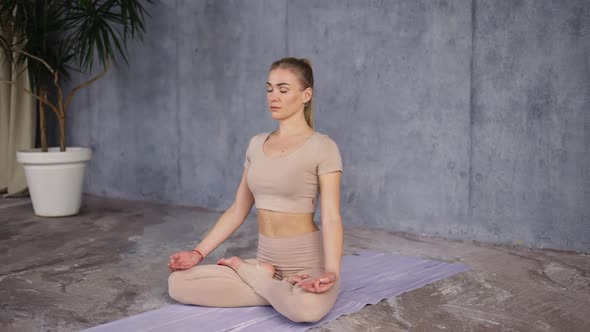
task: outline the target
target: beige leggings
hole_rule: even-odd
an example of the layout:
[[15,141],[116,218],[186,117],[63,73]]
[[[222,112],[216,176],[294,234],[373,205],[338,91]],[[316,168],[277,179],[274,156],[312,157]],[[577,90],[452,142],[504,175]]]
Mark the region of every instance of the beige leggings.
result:
[[[268,237],[259,233],[257,259],[244,259],[244,263],[235,271],[229,266],[206,264],[199,264],[190,269],[172,272],[168,278],[169,295],[180,303],[214,307],[234,307],[271,305],[282,315],[295,322],[315,322],[324,317],[333,306],[339,293],[340,283],[339,279],[330,289],[322,293],[314,293],[306,291],[297,284],[293,285],[287,281],[287,276],[307,274],[314,278],[325,272],[323,245],[321,230],[306,234],[289,237]],[[275,274],[260,267],[257,262],[266,262],[275,265]]]

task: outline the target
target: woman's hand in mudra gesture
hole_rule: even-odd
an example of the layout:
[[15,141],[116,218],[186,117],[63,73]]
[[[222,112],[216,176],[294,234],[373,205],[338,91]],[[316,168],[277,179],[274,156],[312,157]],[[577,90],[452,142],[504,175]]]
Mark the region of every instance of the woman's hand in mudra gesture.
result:
[[310,278],[310,276],[306,274],[299,276],[289,276],[287,281],[293,284],[303,281],[298,285],[302,288],[307,291],[315,293],[321,293],[326,291],[332,287],[338,278],[335,273],[331,272],[327,272],[315,278]]
[[189,269],[193,267],[199,263],[203,259],[200,255],[194,251],[181,251],[183,252],[178,252],[170,256],[170,261],[168,265],[170,274],[171,273],[177,270],[182,270]]

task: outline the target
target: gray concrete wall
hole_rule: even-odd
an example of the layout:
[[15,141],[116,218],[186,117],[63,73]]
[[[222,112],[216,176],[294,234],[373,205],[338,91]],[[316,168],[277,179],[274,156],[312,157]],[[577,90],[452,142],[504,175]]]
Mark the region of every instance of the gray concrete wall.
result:
[[249,138],[257,132],[273,130],[277,125],[266,110],[264,83],[270,63],[283,56],[307,57],[312,60],[316,77],[315,100],[316,129],[331,136],[339,144],[343,159],[342,211],[345,224],[480,241],[590,251],[590,169],[588,119],[590,104],[590,1],[414,1],[177,1],[159,2],[152,8],[144,43],[131,45],[130,67],[121,67],[75,98],[69,118],[69,144],[91,146],[96,154],[89,164],[85,192],[104,196],[159,201],[223,210],[230,206],[241,175],[244,155]]

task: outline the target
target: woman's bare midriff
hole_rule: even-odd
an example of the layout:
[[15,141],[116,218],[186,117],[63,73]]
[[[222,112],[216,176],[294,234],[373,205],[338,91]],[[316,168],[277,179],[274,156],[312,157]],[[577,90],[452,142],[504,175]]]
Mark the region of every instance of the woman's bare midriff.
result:
[[314,213],[287,213],[263,209],[258,209],[258,216],[259,232],[264,235],[270,237],[284,237],[301,235],[319,230],[318,226],[313,222]]

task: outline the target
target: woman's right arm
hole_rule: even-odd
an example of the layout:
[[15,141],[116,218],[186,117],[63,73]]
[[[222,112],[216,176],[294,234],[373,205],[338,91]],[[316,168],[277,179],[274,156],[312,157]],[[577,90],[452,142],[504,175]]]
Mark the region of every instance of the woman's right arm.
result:
[[[247,167],[245,167],[243,172],[242,179],[238,187],[234,201],[230,208],[224,212],[218,221],[196,248],[202,255],[206,257],[231,235],[236,230],[241,226],[248,215],[254,203],[254,198],[246,183]],[[202,261],[201,255],[194,251],[184,251],[176,253],[171,256],[168,266],[171,273],[177,270],[189,269]]]
[[248,186],[246,181],[247,177],[248,168],[244,166],[242,177],[236,192],[234,201],[230,207],[225,211],[214,226],[200,243],[194,248],[201,252],[204,256],[208,256],[212,252],[242,225],[254,204],[254,197]]

